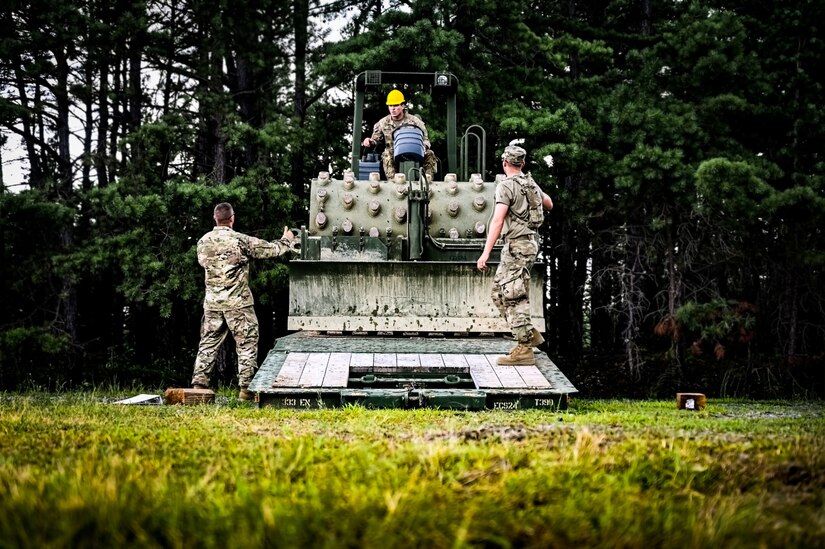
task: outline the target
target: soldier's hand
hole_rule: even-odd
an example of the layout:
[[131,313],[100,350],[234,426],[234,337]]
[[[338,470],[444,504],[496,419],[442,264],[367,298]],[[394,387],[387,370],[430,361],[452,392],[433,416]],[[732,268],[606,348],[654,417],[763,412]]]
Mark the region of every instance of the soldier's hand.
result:
[[362,144],[364,147],[368,147],[371,146],[372,139],[368,137],[363,140]]
[[295,237],[291,230],[286,226],[285,225],[282,238],[287,238],[285,239],[293,240]]

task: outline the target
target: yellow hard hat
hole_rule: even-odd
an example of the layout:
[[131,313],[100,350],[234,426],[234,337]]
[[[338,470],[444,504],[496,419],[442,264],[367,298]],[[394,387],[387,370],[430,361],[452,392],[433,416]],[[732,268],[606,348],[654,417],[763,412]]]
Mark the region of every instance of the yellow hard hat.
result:
[[396,89],[392,89],[388,94],[386,104],[389,105],[398,105],[404,103],[405,99],[402,92]]

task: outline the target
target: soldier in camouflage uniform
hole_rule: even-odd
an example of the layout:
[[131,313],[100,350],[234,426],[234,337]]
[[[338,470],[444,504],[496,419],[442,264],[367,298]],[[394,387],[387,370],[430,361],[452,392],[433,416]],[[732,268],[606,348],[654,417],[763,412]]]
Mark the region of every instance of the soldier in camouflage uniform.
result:
[[431,179],[435,172],[436,164],[435,156],[430,147],[427,130],[424,123],[419,117],[407,113],[405,100],[403,94],[398,90],[391,90],[387,98],[387,103],[390,114],[386,116],[374,125],[372,136],[364,139],[362,143],[364,147],[376,146],[382,143],[386,144],[382,156],[382,163],[387,180],[393,178],[395,174],[393,143],[393,133],[402,126],[414,126],[422,130],[425,148],[423,166],[424,171]]
[[204,313],[201,326],[201,337],[194,368],[192,387],[204,389],[208,388],[211,374],[215,365],[218,351],[229,331],[235,339],[238,358],[240,396],[241,400],[252,400],[252,394],[246,389],[257,371],[257,351],[259,335],[258,322],[254,309],[254,299],[249,287],[249,260],[253,258],[270,258],[283,256],[295,250],[295,236],[285,226],[282,238],[276,242],[270,242],[233,231],[235,215],[232,206],[227,203],[220,203],[214,209],[214,218],[216,226],[199,240],[197,245],[198,261],[205,271],[205,284]]
[[477,262],[477,269],[482,270],[487,269],[487,262],[497,239],[501,236],[504,241],[500,262],[496,271],[491,295],[494,303],[506,320],[517,344],[510,354],[497,359],[497,364],[518,365],[536,364],[532,348],[544,342],[540,332],[531,325],[529,286],[530,270],[537,257],[538,245],[535,230],[528,225],[528,200],[522,186],[534,185],[537,190],[536,200],[540,200],[542,210],[550,210],[554,206],[551,198],[542,192],[530,175],[522,172],[527,151],[517,146],[507,146],[502,156],[502,164],[506,177],[497,184],[495,195],[495,208],[483,252]]

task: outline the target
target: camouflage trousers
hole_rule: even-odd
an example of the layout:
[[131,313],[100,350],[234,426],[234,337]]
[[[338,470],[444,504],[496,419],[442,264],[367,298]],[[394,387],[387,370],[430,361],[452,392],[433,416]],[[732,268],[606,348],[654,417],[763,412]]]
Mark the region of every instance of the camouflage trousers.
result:
[[536,259],[538,250],[538,245],[534,239],[520,239],[506,242],[501,250],[501,259],[495,274],[491,295],[494,303],[507,323],[516,341],[524,343],[531,340],[533,327],[531,323],[529,290],[530,286],[530,270]]
[[[394,153],[392,147],[387,147],[382,154],[382,165],[387,179],[392,179],[396,172],[394,162]],[[429,149],[425,149],[423,167],[425,173],[431,176],[435,175],[436,163],[436,159],[434,153]]]
[[216,363],[218,350],[229,332],[233,335],[236,345],[236,350],[238,357],[238,370],[239,386],[246,389],[257,371],[257,350],[259,338],[258,320],[253,307],[249,306],[240,309],[225,311],[204,310],[201,326],[199,346],[195,362],[192,385],[198,384],[209,386],[209,380]]

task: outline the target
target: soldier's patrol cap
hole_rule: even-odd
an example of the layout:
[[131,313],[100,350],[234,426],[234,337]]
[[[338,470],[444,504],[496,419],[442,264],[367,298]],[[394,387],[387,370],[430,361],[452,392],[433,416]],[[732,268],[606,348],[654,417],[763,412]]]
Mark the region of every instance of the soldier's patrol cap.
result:
[[510,145],[505,148],[501,158],[504,161],[513,166],[518,167],[523,165],[526,157],[526,150],[521,147]]

